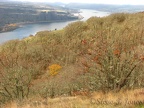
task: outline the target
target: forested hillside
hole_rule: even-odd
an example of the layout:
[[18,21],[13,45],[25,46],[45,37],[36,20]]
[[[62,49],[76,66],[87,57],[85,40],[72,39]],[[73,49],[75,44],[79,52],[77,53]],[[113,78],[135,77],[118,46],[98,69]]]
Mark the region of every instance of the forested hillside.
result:
[[70,20],[74,20],[79,18],[75,16],[71,13],[72,10],[56,6],[52,6],[48,4],[40,3],[41,4],[35,3],[31,3],[23,2],[25,3],[19,2],[0,2],[0,32],[5,31],[6,31],[17,28],[18,25],[13,26],[9,24],[29,23],[46,22],[63,21]]
[[[130,14],[118,13],[120,14],[113,14],[109,16],[101,18],[97,17],[92,17],[84,22],[80,21],[70,24],[61,30],[53,31],[43,31],[39,32],[34,36],[30,36],[27,38],[20,40],[12,40],[0,46],[0,103],[2,104],[6,102],[13,101],[19,102],[24,99],[28,99],[30,98],[34,99],[38,98],[46,99],[50,97],[52,98],[60,96],[67,96],[86,95],[91,98],[91,93],[100,91],[104,93],[110,92],[115,93],[122,91],[138,89],[142,89],[144,86],[144,18],[144,13],[140,13]],[[135,102],[144,102],[143,97],[144,93],[143,91],[136,94],[129,98]],[[56,104],[57,105],[62,102],[68,102],[67,104],[69,105],[69,100],[61,101],[60,100],[57,104],[55,99],[52,104],[46,104],[51,107]],[[71,105],[72,106],[66,106],[72,108],[80,106],[77,102],[73,101]],[[92,108],[96,108],[95,104],[90,104],[88,100],[85,104],[85,108],[88,105],[94,106]],[[114,107],[106,107],[109,108],[113,108],[118,107],[117,105],[125,104],[124,102],[122,103],[114,104]],[[120,99],[127,100],[124,97],[129,95],[120,95]],[[132,104],[133,108],[137,105],[141,108],[142,104]],[[81,98],[80,102],[83,102],[85,98]],[[103,99],[110,98],[109,97],[100,97]],[[61,108],[66,108],[65,106],[61,106]],[[99,96],[97,93],[95,97]]]

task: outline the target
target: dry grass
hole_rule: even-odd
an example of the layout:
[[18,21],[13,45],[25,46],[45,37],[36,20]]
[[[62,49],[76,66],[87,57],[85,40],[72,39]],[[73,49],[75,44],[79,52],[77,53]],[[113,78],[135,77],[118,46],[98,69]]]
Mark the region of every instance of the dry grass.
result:
[[18,105],[18,102],[12,102],[2,107],[5,108],[144,108],[144,89],[134,89],[136,90],[132,90],[122,91],[118,93],[116,93],[110,92],[105,94],[101,92],[93,92],[90,97],[79,95],[71,97],[64,97],[50,98],[44,99],[40,98],[36,99],[32,98],[19,103]]

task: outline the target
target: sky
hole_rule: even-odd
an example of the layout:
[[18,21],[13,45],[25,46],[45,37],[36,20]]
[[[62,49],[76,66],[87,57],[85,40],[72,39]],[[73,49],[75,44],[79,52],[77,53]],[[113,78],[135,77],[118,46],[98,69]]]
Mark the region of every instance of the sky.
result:
[[68,3],[72,2],[81,3],[95,3],[100,4],[98,3],[103,4],[120,4],[121,5],[125,4],[138,5],[144,5],[144,0],[15,0],[18,1],[23,1],[38,2],[59,2]]

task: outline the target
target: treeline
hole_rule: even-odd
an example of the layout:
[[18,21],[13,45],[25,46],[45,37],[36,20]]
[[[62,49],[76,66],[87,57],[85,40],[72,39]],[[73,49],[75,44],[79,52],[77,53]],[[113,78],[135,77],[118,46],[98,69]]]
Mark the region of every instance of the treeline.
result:
[[1,13],[0,20],[1,25],[9,24],[13,23],[26,22],[39,22],[50,21],[65,20],[69,20],[76,19],[78,18],[73,16],[69,13],[61,12],[52,11],[48,12],[42,12],[38,13],[34,12],[29,12],[28,10],[28,14],[26,11],[25,13],[17,12],[19,13],[15,12],[16,13],[11,12],[11,9],[6,10],[0,9],[0,11],[3,11],[3,13]]

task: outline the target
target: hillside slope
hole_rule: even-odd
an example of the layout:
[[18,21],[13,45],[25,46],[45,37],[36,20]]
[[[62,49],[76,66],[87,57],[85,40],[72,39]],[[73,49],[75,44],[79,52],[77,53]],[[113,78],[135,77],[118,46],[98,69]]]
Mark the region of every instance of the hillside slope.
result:
[[113,14],[109,16],[101,18],[97,17],[93,17],[84,22],[80,21],[72,23],[67,26],[62,30],[52,31],[44,31],[38,32],[35,36],[31,36],[27,38],[20,40],[12,40],[0,46],[0,52],[0,95],[0,102],[2,103],[6,102],[10,100],[20,100],[31,97],[35,97],[39,96],[43,98],[62,96],[77,95],[78,91],[85,92],[89,94],[95,91],[101,91],[105,93],[110,92],[118,92],[122,90],[141,88],[144,87],[144,47],[144,14],[142,13],[128,14],[121,13],[117,14]]

